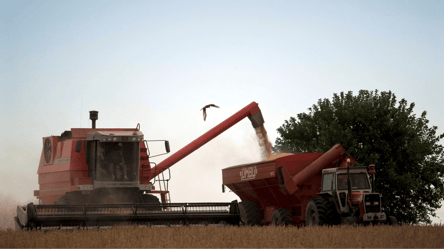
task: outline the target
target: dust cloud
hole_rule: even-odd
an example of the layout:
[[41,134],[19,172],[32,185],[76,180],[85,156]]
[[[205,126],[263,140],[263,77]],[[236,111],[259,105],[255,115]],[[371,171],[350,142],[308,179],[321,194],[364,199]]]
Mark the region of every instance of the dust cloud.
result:
[[16,211],[18,202],[12,197],[7,195],[0,195],[0,229],[14,228],[14,216],[16,216]]
[[269,142],[267,132],[263,124],[262,125],[255,128],[255,130],[260,148],[261,148],[261,159],[264,160],[265,160],[271,156],[272,156],[273,151],[271,142]]

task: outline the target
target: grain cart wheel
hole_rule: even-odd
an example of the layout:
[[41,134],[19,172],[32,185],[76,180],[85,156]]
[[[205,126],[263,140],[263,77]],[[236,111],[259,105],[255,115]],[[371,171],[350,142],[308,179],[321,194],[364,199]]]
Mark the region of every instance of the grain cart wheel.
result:
[[387,223],[392,226],[396,226],[398,225],[396,217],[392,216],[388,216]]
[[239,208],[241,219],[241,221],[245,224],[243,225],[251,226],[260,225],[261,219],[260,215],[260,211],[255,202],[251,201],[244,201],[239,203]]
[[328,215],[331,211],[328,206],[327,202],[323,198],[319,197],[311,198],[307,205],[306,210],[306,225],[309,226],[318,226],[327,225],[330,223]]
[[292,224],[291,214],[289,210],[281,207],[282,208],[278,208],[273,211],[271,219],[271,225],[278,226],[287,226]]

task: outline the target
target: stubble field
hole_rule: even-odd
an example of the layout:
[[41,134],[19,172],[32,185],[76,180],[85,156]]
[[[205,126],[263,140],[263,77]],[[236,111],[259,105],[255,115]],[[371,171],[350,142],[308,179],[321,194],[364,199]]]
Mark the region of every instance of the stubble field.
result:
[[392,227],[386,226],[364,227],[341,226],[335,227],[305,227],[301,228],[293,227],[214,227],[210,226],[184,227],[150,227],[121,226],[103,230],[97,229],[62,230],[45,232],[39,231],[24,231],[0,230],[0,248],[47,248],[51,247],[64,248],[205,248],[324,248],[366,247],[371,248],[440,248],[444,247],[444,226],[404,226]]

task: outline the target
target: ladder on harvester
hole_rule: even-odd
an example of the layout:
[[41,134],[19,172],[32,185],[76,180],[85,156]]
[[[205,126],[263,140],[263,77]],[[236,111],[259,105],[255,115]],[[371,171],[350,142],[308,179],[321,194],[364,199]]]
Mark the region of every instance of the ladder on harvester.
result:
[[[169,194],[168,185],[170,178],[171,180],[171,175],[169,167],[168,169],[168,179],[166,179],[163,172],[156,177],[155,176],[153,185],[156,185],[156,182],[158,182],[159,189],[162,193],[163,192],[165,191],[164,196],[165,200],[165,203],[171,203],[170,192]],[[156,173],[156,163],[152,162],[149,163],[152,164],[153,164],[155,168],[155,175]]]
[[[149,167],[151,170],[154,166],[154,176],[155,174],[153,185],[157,190],[155,190],[151,192],[153,193],[157,193],[161,195],[161,202],[164,203],[171,203],[170,193],[169,192],[168,187],[168,183],[171,178],[171,173],[169,167],[168,170],[168,178],[165,178],[165,176],[164,172],[157,174],[157,164],[153,162],[149,162]],[[162,140],[144,140],[146,150],[147,154],[146,158],[147,160],[150,155],[148,144],[148,141],[164,141]],[[144,162],[143,166],[148,166]],[[158,184],[158,189],[157,189],[156,184],[157,182]],[[162,155],[164,154],[159,154]]]

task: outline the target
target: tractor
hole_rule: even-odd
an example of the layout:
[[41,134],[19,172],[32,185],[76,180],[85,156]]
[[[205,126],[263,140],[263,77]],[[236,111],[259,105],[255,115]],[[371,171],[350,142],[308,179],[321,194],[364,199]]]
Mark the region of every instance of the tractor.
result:
[[374,192],[375,172],[375,165],[372,164],[367,167],[361,166],[341,168],[325,169],[322,170],[322,185],[320,193],[318,193],[319,197],[312,198],[307,205],[306,212],[306,223],[308,226],[323,225],[331,225],[346,224],[350,225],[361,224],[367,225],[371,224],[386,223],[390,225],[396,225],[398,220],[393,216],[386,216],[386,213],[382,212],[380,194]]

